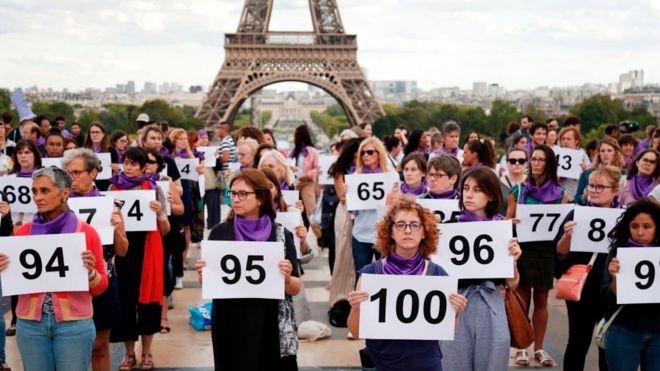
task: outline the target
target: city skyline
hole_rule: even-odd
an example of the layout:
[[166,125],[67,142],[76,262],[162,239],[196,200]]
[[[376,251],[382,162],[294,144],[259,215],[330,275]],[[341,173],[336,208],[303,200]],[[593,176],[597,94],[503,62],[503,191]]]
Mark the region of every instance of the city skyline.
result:
[[[587,83],[606,84],[616,81],[620,73],[644,68],[646,84],[660,83],[660,71],[651,69],[660,59],[660,31],[655,26],[660,14],[660,0],[634,1],[623,4],[613,1],[561,1],[527,4],[511,0],[492,4],[484,0],[431,2],[426,0],[365,0],[360,2],[340,1],[341,14],[347,33],[357,33],[360,50],[358,57],[370,80],[415,80],[423,90],[454,86],[469,90],[474,82],[483,81],[496,83],[510,90],[531,89],[541,86],[579,86]],[[0,5],[4,25],[0,33],[9,52],[0,61],[0,70],[6,71],[0,84],[7,88],[35,86],[42,88],[80,90],[90,87],[101,89],[131,80],[136,82],[136,90],[141,90],[145,81],[174,81],[184,86],[197,85],[208,87],[223,61],[222,33],[235,31],[243,1],[195,0],[183,3],[174,0],[124,2],[117,0],[102,3],[69,0],[58,2],[9,0]],[[275,0],[271,26],[273,30],[302,30],[311,28],[306,0]]]

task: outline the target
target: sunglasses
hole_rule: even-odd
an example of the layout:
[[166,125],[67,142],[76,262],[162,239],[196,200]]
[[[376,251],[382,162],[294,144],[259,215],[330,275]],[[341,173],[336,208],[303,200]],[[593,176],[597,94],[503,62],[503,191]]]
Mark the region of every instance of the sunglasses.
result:
[[521,165],[525,164],[527,161],[527,159],[520,158],[518,159],[508,159],[508,163],[512,165],[518,164]]
[[377,151],[373,150],[364,150],[360,152],[361,157],[365,155],[366,154],[370,156],[371,156],[377,153]]

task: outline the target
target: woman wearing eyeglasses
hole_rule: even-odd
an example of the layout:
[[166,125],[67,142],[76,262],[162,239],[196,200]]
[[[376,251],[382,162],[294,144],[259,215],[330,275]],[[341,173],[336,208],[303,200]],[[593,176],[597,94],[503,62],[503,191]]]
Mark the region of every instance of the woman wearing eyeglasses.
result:
[[[532,322],[535,334],[534,349],[534,357],[542,366],[550,367],[555,364],[550,355],[542,348],[548,322],[548,309],[547,304],[549,292],[553,287],[553,275],[556,250],[553,241],[536,241],[521,243],[523,253],[518,264],[518,268],[520,272],[520,281],[517,291],[529,309],[529,305],[533,297],[534,303],[534,310],[532,316]],[[517,204],[562,204],[568,202],[568,196],[559,185],[557,177],[557,163],[555,155],[551,148],[545,145],[537,145],[531,152],[528,178],[524,183],[514,186],[508,196],[508,202],[507,219],[515,219]],[[516,364],[524,366],[529,365],[529,357],[526,350],[518,350],[516,354]]]
[[428,192],[425,199],[457,199],[459,195],[458,184],[462,171],[460,163],[456,157],[445,154],[440,154],[430,159],[427,166]]
[[[285,259],[279,262],[279,269],[284,277],[285,300],[261,299],[214,299],[211,317],[212,323],[212,338],[215,370],[239,370],[254,371],[270,369],[277,370],[297,370],[296,354],[298,346],[295,325],[285,312],[290,309],[291,297],[299,294],[300,288],[299,270],[292,234],[274,221],[276,216],[268,180],[262,172],[255,169],[246,169],[231,180],[229,193],[232,203],[232,210],[226,221],[214,227],[209,236],[209,240],[220,241],[275,241],[285,243]],[[202,270],[206,265],[206,261],[198,260],[196,266],[200,282],[202,278]]]
[[[363,267],[358,274],[419,275],[446,276],[447,274],[443,268],[430,261],[430,256],[437,250],[438,232],[434,215],[428,210],[417,204],[408,195],[395,203],[376,226],[378,237],[377,245],[384,258]],[[366,348],[362,350],[374,364],[376,370],[432,370],[437,371],[443,369],[441,361],[443,356],[438,341],[428,340],[388,340],[366,339]],[[369,299],[370,294],[361,290],[361,278],[359,278],[355,290],[347,294],[351,309],[348,319],[348,329],[359,338],[360,303]],[[466,297],[452,292],[449,296],[449,301],[458,315],[464,311],[468,303]]]
[[645,199],[658,184],[658,178],[660,175],[660,166],[657,164],[660,159],[660,153],[652,149],[648,149],[641,152],[636,159],[631,165],[630,171],[627,178],[628,180],[623,190],[621,200],[622,204],[626,206],[638,200]]
[[[594,328],[604,315],[608,307],[607,303],[600,294],[600,283],[605,271],[605,262],[607,254],[595,254],[584,252],[571,252],[570,249],[573,232],[575,228],[574,211],[571,211],[564,221],[555,241],[557,245],[557,254],[559,258],[555,275],[558,278],[574,264],[591,264],[592,268],[588,275],[582,291],[580,302],[565,300],[569,322],[569,336],[564,355],[563,370],[584,370],[585,360],[591,344]],[[600,208],[617,208],[621,207],[618,197],[621,171],[613,166],[606,166],[591,172],[587,188],[588,206]],[[599,348],[599,362],[600,370],[607,370],[607,366],[604,352]]]
[[123,161],[123,153],[126,149],[128,147],[129,141],[127,134],[121,130],[116,130],[111,133],[110,139],[110,146],[109,151],[111,155],[111,160],[113,172],[113,175],[119,172],[120,165]]

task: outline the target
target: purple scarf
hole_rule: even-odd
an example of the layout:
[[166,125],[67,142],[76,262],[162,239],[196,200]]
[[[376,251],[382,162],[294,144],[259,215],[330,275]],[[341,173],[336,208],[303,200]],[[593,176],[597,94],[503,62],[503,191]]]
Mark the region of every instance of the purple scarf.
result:
[[73,233],[76,231],[78,223],[78,219],[73,211],[67,210],[51,221],[45,221],[40,213],[35,214],[33,218],[33,223],[30,231],[30,235],[60,234],[63,233]]
[[91,149],[94,153],[101,153],[101,148],[97,146],[93,145]]
[[458,153],[458,147],[457,147],[452,150],[448,150],[444,145],[440,148],[439,153],[444,154],[450,155],[456,157],[457,157]]
[[466,210],[463,210],[459,216],[458,215],[457,220],[460,222],[466,222],[489,221],[494,221],[503,220],[504,218],[501,214],[497,214],[495,215],[491,218],[486,217],[486,218],[478,216]]
[[33,174],[35,171],[34,167],[32,170],[26,172],[20,171],[16,172],[16,177],[27,178],[31,178]]
[[160,181],[161,177],[161,174],[157,172],[152,174],[147,174],[148,177],[155,182],[158,181]]
[[119,174],[111,177],[110,181],[112,184],[120,189],[125,190],[141,187],[145,180],[149,181],[150,189],[156,189],[156,185],[154,180],[150,176],[130,177],[126,176],[123,171]]
[[271,235],[272,227],[272,220],[268,215],[264,215],[258,219],[254,220],[245,219],[239,216],[235,216],[234,221],[234,227],[235,239],[238,241],[267,241]]
[[122,164],[123,162],[123,151],[119,150],[120,149],[115,149],[115,150],[117,154],[117,163]]
[[95,187],[93,187],[93,189],[89,192],[84,194],[80,194],[73,192],[70,193],[70,197],[72,198],[83,197],[97,197],[102,196],[102,195],[99,190]]
[[630,247],[651,247],[654,245],[652,244],[642,244],[635,241],[631,238],[629,238],[627,242]]
[[159,151],[160,155],[164,157],[169,157],[169,152],[166,147],[161,147]]
[[351,165],[347,171],[347,174],[351,174],[355,173],[356,169],[356,164],[355,163],[351,164]]
[[290,190],[290,186],[285,182],[287,181],[281,181],[280,183],[279,181],[279,186],[280,190]]
[[520,198],[521,202],[525,202],[527,196],[530,196],[541,202],[546,203],[554,202],[561,199],[563,195],[561,187],[557,186],[548,178],[543,185],[539,187],[533,184],[529,180],[524,183],[521,197]]
[[429,195],[430,195],[432,199],[457,199],[460,192],[456,189],[452,189],[452,190],[445,192],[437,194],[429,191]]
[[398,255],[394,252],[392,252],[387,257],[383,265],[383,271],[385,274],[402,275],[420,275],[423,273],[425,266],[425,261],[419,252],[411,258],[405,258]]
[[644,176],[637,174],[630,179],[630,189],[633,196],[635,200],[639,200],[648,197],[649,193],[657,186],[657,181],[651,176]]
[[45,144],[45,138],[43,136],[38,138],[35,144],[37,147],[40,146],[46,145]]
[[423,179],[419,186],[413,189],[410,189],[408,185],[404,182],[400,187],[402,193],[407,194],[411,194],[417,196],[418,196],[424,193],[428,192],[427,185],[427,183],[425,179]]
[[382,170],[380,166],[372,170],[372,169],[366,166],[363,166],[362,170],[362,174],[371,174],[382,173]]
[[173,156],[176,158],[181,158],[188,159],[189,157],[189,155],[186,149],[184,149],[180,151],[175,149],[173,152]]

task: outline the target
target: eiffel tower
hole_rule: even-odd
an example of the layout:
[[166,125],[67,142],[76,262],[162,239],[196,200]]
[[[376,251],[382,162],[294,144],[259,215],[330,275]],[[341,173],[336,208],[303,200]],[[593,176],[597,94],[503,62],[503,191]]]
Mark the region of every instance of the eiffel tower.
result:
[[357,36],[346,34],[339,14],[336,0],[309,0],[314,32],[272,32],[268,30],[274,0],[245,0],[239,26],[236,33],[225,35],[225,59],[204,102],[197,111],[196,117],[205,123],[207,127],[223,122],[231,122],[244,101],[252,94],[266,86],[279,82],[290,81],[304,82],[319,87],[334,97],[343,108],[351,125],[371,124],[384,113],[377,101],[357,61]]

